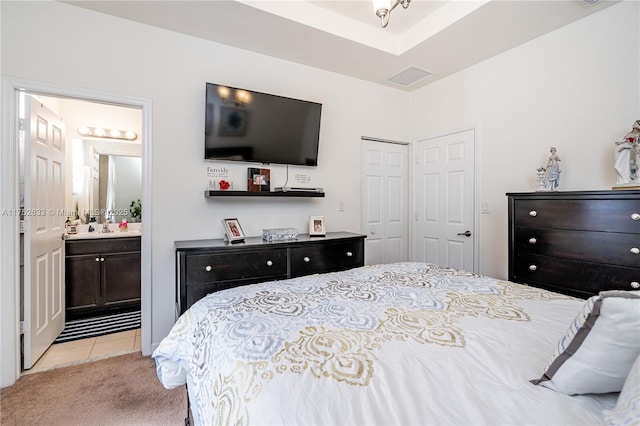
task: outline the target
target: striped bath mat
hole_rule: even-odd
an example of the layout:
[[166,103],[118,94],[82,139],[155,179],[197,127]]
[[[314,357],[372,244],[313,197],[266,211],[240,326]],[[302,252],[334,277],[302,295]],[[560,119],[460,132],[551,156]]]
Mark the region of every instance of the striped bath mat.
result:
[[65,323],[65,327],[63,331],[53,343],[62,343],[82,339],[90,338],[113,333],[136,329],[141,327],[141,314],[139,310],[137,311],[129,312],[91,318],[73,320]]

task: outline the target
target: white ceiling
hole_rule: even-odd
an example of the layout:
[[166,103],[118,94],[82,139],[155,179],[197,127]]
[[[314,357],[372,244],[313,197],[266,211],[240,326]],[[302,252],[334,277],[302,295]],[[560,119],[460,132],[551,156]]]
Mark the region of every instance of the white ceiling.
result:
[[[414,90],[614,4],[616,0],[413,0],[406,10],[399,6],[391,13],[389,25],[383,29],[374,13],[371,0],[314,0],[192,1],[188,0],[166,1],[98,1],[64,1],[77,6],[271,56],[390,86]],[[411,67],[426,71],[432,74],[410,85],[399,85],[386,80]]]

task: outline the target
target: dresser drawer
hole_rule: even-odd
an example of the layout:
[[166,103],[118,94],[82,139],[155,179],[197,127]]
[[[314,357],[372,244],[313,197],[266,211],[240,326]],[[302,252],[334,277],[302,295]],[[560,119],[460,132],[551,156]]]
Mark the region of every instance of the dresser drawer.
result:
[[574,260],[557,258],[525,253],[519,253],[514,260],[513,281],[534,285],[565,293],[586,297],[607,290],[634,290],[632,282],[640,283],[640,269],[591,263]]
[[273,279],[286,278],[287,274],[287,249],[276,249],[221,253],[195,253],[185,255],[186,283],[203,283],[216,281],[245,280],[249,279],[253,280],[263,279],[264,281]]
[[290,248],[291,276],[295,277],[317,273],[329,272],[343,270],[364,265],[364,252],[362,240],[356,241],[329,243]]
[[544,227],[583,230],[634,233],[640,234],[640,220],[631,219],[633,214],[640,214],[640,199],[603,199],[599,200],[587,199],[515,199],[514,204],[513,219],[518,226]]
[[523,227],[515,227],[514,245],[516,252],[536,254],[559,258],[563,258],[615,265],[640,268],[640,234],[633,234],[598,232]]

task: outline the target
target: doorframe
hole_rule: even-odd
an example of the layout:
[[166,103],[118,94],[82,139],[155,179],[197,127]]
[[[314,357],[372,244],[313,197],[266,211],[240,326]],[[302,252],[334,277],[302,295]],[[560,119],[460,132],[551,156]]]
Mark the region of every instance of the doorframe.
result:
[[[413,165],[412,182],[413,189],[412,194],[413,215],[411,222],[414,227],[418,216],[418,190],[417,181],[418,143],[424,141],[464,132],[469,130],[473,130],[474,157],[473,161],[474,167],[473,179],[474,183],[473,188],[474,199],[473,206],[474,236],[475,236],[473,245],[474,253],[474,270],[467,272],[481,273],[480,260],[480,240],[481,236],[480,215],[480,185],[478,178],[480,174],[479,149],[480,145],[479,128],[479,124],[471,124],[465,126],[413,139],[413,150],[412,150],[414,161]],[[410,259],[414,260],[415,249],[412,241],[410,249]]]
[[[19,215],[11,213],[19,210],[19,189],[18,108],[18,92],[23,91],[32,94],[55,97],[60,97],[141,109],[142,117],[142,162],[143,166],[142,187],[142,205],[151,206],[152,174],[152,163],[151,159],[152,147],[152,103],[150,99],[134,97],[91,90],[87,89],[2,76],[1,97],[2,114],[0,118],[2,125],[0,148],[0,231],[0,301],[0,339],[2,343],[0,351],[0,387],[11,386],[21,375],[20,348],[20,322],[19,229]],[[143,355],[151,355],[152,281],[151,261],[152,257],[152,208],[145,215],[145,231],[141,237],[141,346]]]

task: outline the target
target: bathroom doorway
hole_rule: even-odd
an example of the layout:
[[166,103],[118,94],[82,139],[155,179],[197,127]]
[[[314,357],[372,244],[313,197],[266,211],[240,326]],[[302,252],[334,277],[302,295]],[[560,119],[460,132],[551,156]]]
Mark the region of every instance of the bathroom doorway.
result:
[[[140,213],[133,217],[128,214],[130,204],[140,206],[143,195],[142,145],[143,127],[142,111],[140,107],[124,106],[47,94],[46,96],[20,91],[19,116],[23,121],[23,100],[34,97],[40,105],[45,105],[63,120],[66,134],[63,138],[67,149],[64,158],[64,207],[56,210],[55,214],[65,216],[73,224],[76,231],[85,232],[97,229],[103,222],[112,227],[117,220],[138,221],[136,230],[141,230]],[[105,322],[107,316],[114,313],[104,307],[93,312],[87,308],[78,315],[76,311],[66,312],[74,321],[97,318],[92,325],[93,336],[102,336],[108,333],[127,334],[127,339],[134,342],[130,348],[141,351],[141,319],[140,298],[142,283],[140,276],[142,256],[139,250],[136,266],[138,275],[137,303],[129,301],[125,306],[118,306],[117,312],[137,317],[137,324],[130,333],[113,328],[114,321]],[[21,330],[34,320],[25,317],[25,306],[30,306],[30,300],[25,300],[25,285],[23,267],[25,239],[31,240],[29,231],[25,234],[21,225],[20,242],[20,312]],[[18,190],[21,208],[25,208],[24,195],[35,184],[20,173]],[[87,342],[88,334],[70,338],[68,334],[62,342],[77,341],[73,346],[78,347],[82,341]],[[24,145],[30,136],[19,132],[19,152],[23,151]],[[39,354],[34,359],[24,360],[20,363],[26,368],[34,367]],[[120,185],[115,185],[112,172],[119,167]],[[112,342],[100,348],[102,357],[106,356],[105,348],[114,346]],[[26,332],[21,347],[26,348],[30,343]],[[22,161],[30,161],[21,155],[19,171],[24,171]],[[106,133],[85,134],[87,128]],[[115,340],[106,335],[101,341]],[[122,348],[114,348],[117,354],[122,353]],[[62,282],[64,287],[64,268],[62,268]],[[109,189],[109,197],[105,196],[105,188]],[[78,237],[82,236],[65,234],[65,237]],[[101,178],[108,179],[108,183],[100,182]],[[27,292],[27,297],[32,297],[33,292]],[[96,347],[93,352],[98,351],[98,344],[94,342]],[[135,324],[136,318],[127,322]],[[101,168],[100,163],[108,165]],[[64,294],[62,299],[69,299]],[[48,351],[43,347],[45,355]]]

